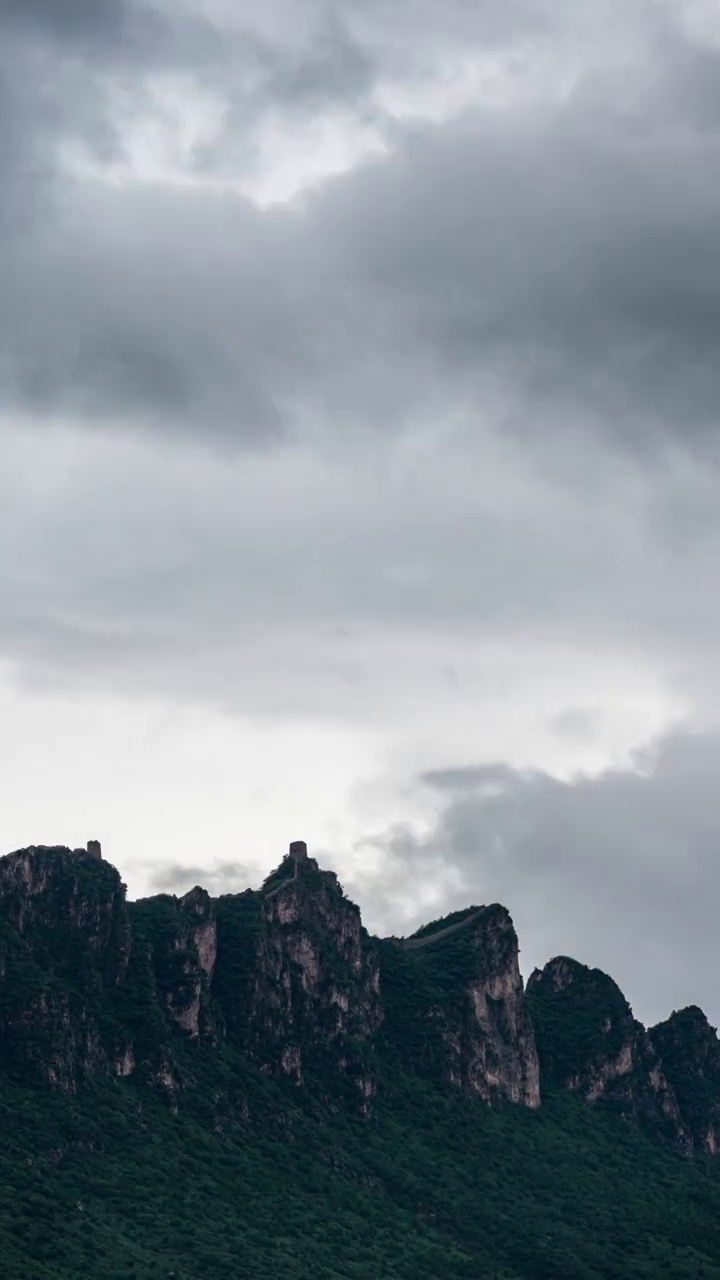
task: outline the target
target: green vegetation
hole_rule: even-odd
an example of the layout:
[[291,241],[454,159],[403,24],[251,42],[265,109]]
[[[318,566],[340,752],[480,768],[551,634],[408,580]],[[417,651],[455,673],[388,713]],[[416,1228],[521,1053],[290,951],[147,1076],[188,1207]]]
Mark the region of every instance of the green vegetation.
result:
[[631,1009],[616,983],[600,970],[588,967],[571,960],[565,960],[575,976],[573,980],[558,991],[551,981],[542,979],[529,985],[528,1000],[533,1016],[538,1052],[543,1072],[560,1081],[566,1080],[581,1066],[585,1069],[603,1063],[620,1052],[633,1022]]
[[280,865],[267,876],[263,882],[261,889],[261,893],[265,894],[278,888],[282,885],[293,880],[295,876],[295,866],[292,859],[286,857]]
[[[507,912],[497,905],[455,913],[418,934],[431,942],[413,949],[368,939],[334,879],[310,864],[297,887],[299,910],[282,924],[261,891],[221,897],[216,903],[218,961],[211,987],[199,965],[194,929],[205,919],[203,901],[165,896],[125,905],[118,875],[84,858],[35,856],[36,894],[15,894],[14,863],[6,864],[0,949],[0,1271],[1,1280],[466,1280],[720,1280],[720,1161],[689,1159],[605,1107],[593,1107],[558,1086],[566,1065],[599,1061],[637,1027],[620,992],[606,976],[577,965],[574,981],[550,998],[554,979],[534,983],[531,995],[546,1072],[542,1108],[489,1107],[449,1085],[449,1056],[472,1055],[477,1022],[466,986],[487,976],[514,975],[516,940]],[[487,996],[486,1024],[494,1018],[498,1036],[487,1047],[490,1072],[517,1031],[517,1006]],[[706,1079],[715,1061],[707,1030],[690,1011],[671,1025],[674,1069],[686,1071],[680,1040],[691,1033],[706,1050]],[[286,1048],[302,1063],[303,1085],[277,1071]],[[171,1015],[189,1001],[198,1014],[192,1038]],[[126,1078],[112,1075],[131,1048],[135,1067]],[[432,936],[474,913],[478,919],[441,937]]]
[[430,922],[416,930],[411,936],[414,939],[428,937],[463,921],[483,908],[476,906],[471,906],[453,912]]
[[709,1131],[720,1132],[720,1056],[715,1028],[710,1027],[704,1013],[695,1005],[673,1013],[669,1019],[651,1030],[652,1043],[661,1056],[665,1074],[671,1083],[685,1119],[694,1137],[707,1135]]
[[550,1095],[540,1113],[510,1107],[498,1112],[408,1078],[399,1089],[386,1088],[370,1121],[320,1109],[309,1093],[281,1087],[230,1062],[220,1085],[247,1100],[249,1119],[198,1105],[207,1081],[175,1113],[158,1098],[125,1082],[69,1099],[45,1090],[6,1086],[0,1104],[0,1237],[3,1275],[19,1280],[151,1280],[174,1275],[175,1280],[261,1280],[278,1275],[294,1280],[635,1280],[720,1280],[720,1184],[714,1166],[692,1165],[638,1135],[631,1127],[566,1095]]
[[380,1033],[385,1060],[399,1070],[427,1073],[439,1081],[444,1073],[447,1055],[444,1042],[444,1032],[448,1025],[461,1025],[467,1010],[463,984],[477,959],[469,931],[460,930],[423,948],[406,950],[389,940],[380,943],[384,1020]]

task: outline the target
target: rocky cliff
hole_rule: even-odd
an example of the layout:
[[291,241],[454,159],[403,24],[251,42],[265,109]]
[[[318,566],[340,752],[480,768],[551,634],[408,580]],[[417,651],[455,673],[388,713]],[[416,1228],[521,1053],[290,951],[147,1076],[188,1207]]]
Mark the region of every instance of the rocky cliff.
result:
[[32,846],[0,859],[0,1070],[72,1093],[95,1078],[124,1079],[161,1092],[175,1109],[194,1087],[218,1114],[246,1114],[243,1082],[253,1070],[336,1108],[346,1104],[368,1116],[381,1092],[400,1095],[409,1073],[447,1091],[491,1104],[538,1108],[544,1088],[559,1088],[621,1116],[686,1153],[716,1153],[720,1148],[720,1043],[700,1009],[683,1010],[649,1032],[638,1022],[613,979],[564,956],[533,973],[525,993],[518,963],[518,941],[510,915],[500,904],[472,907],[425,927],[410,938],[372,939],[332,872],[323,871],[299,842],[260,888],[213,899],[199,886],[181,897],[166,894],[129,903],[119,875],[92,841],[86,851]]
[[664,1073],[674,1092],[694,1150],[716,1156],[720,1151],[720,1045],[715,1028],[711,1027],[704,1013],[695,1005],[672,1014],[668,1020],[652,1028],[648,1034],[653,1048],[662,1061]]
[[543,1078],[577,1093],[587,1102],[608,1107],[653,1135],[669,1140],[683,1153],[717,1150],[720,1112],[720,1043],[700,1010],[685,1010],[649,1032],[634,1018],[629,1005],[619,988],[606,974],[565,957],[557,957],[531,975],[528,985],[528,1001],[536,1035]]
[[428,1075],[491,1103],[505,1101],[537,1108],[540,1102],[539,1070],[533,1030],[527,1011],[518,961],[518,941],[508,910],[496,905],[471,909],[448,922],[442,920],[410,939],[386,941],[382,950],[383,997],[388,1013],[386,1039],[402,1067]]
[[187,1055],[187,1045],[204,1046],[201,1066],[213,1051],[240,1053],[265,1074],[323,1091],[343,1092],[368,1112],[387,1060],[490,1102],[507,1101],[534,1107],[539,1103],[538,1063],[518,965],[517,939],[508,913],[501,906],[474,909],[460,921],[407,940],[374,941],[363,927],[358,908],[346,898],[334,873],[322,870],[299,842],[259,890],[212,899],[199,886],[181,898],[165,894],[128,904],[118,873],[94,849],[30,848],[0,859],[0,918],[3,930],[0,958],[0,1055],[20,1072],[30,1069],[67,1091],[101,1072],[147,1080],[177,1097],[196,1074],[196,1060]]
[[[22,1076],[32,1075],[69,1091],[96,1071],[112,1069],[113,1059],[123,1057],[127,1046],[110,1013],[117,991],[127,979],[132,944],[130,922],[124,887],[116,870],[87,851],[35,846],[0,859],[0,1060],[6,1068]],[[98,1016],[103,1005],[108,1011],[106,1018]]]
[[218,964],[214,993],[231,1037],[267,1071],[302,1084],[307,1074],[349,1082],[364,1104],[376,1090],[375,1035],[382,1021],[377,948],[362,925],[358,908],[346,898],[334,873],[320,870],[316,861],[305,854],[299,859],[289,855],[258,893],[225,896],[218,905]]

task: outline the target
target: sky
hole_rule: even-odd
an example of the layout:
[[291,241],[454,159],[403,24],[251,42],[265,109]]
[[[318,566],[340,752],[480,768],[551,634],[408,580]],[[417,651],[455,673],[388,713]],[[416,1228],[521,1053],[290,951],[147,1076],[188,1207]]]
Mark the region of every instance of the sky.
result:
[[704,0],[267,0],[1,0],[0,14],[0,848],[100,840],[135,896],[203,884],[215,894],[257,885],[297,838],[338,875],[373,932],[400,934],[467,903],[505,902],[519,930],[523,973],[563,952],[612,973],[644,1021],[696,1002],[719,1021],[720,803],[720,4]]

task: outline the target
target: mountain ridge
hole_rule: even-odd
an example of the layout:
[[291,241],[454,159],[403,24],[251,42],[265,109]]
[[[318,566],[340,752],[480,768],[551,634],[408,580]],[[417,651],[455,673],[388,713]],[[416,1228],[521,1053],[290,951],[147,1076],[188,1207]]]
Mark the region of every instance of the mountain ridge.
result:
[[[1,984],[8,991],[7,969],[24,949],[29,973],[42,967],[53,981],[14,1014],[26,1037],[10,1036],[12,1001],[3,1000],[4,1033],[0,1054],[12,1039],[26,1066],[44,1068],[47,1082],[69,1090],[100,1069],[125,1077],[139,1071],[174,1093],[183,1086],[173,1066],[173,1032],[213,1045],[229,1037],[267,1072],[284,1074],[299,1084],[319,1066],[353,1085],[366,1112],[376,1093],[384,1050],[409,1069],[493,1103],[508,1102],[540,1107],[542,1076],[588,1102],[605,1104],[686,1152],[720,1150],[720,1042],[701,1010],[675,1011],[666,1022],[648,1030],[638,1021],[611,977],[568,957],[555,957],[523,983],[518,964],[518,942],[510,913],[501,904],[475,905],[423,926],[408,938],[373,938],[363,926],[359,908],[347,898],[334,872],[321,869],[299,840],[259,889],[212,897],[199,885],[181,896],[166,893],[129,901],[118,871],[102,857],[100,842],[92,840],[86,850],[33,845],[0,858],[0,915],[5,931]],[[45,1058],[27,1034],[34,1024],[52,1044]],[[668,1053],[672,1061],[671,1080],[661,1066]],[[699,1048],[702,1064],[693,1064],[693,1048]]]
[[[692,1005],[649,1030],[641,1026],[612,978],[567,957],[556,957],[522,983],[515,926],[505,906],[473,906],[420,928],[412,939],[374,938],[337,880],[297,842],[260,888],[213,898],[203,888],[129,901],[122,879],[95,842],[89,851],[35,845],[0,858],[0,1163],[0,1240],[19,1280],[131,1279],[215,1280],[281,1273],[302,1280],[477,1280],[535,1280],[720,1279],[720,1161],[720,1045],[703,1012]],[[176,1167],[187,1169],[193,1188],[178,1193]],[[353,1209],[357,1202],[374,1225],[368,1235]],[[41,1214],[45,1235],[27,1224]],[[46,1248],[50,1229],[58,1258]]]

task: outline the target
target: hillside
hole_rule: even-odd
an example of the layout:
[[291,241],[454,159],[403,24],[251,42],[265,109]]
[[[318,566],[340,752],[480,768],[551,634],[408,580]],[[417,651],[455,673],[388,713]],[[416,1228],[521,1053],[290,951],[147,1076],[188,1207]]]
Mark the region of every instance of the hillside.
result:
[[297,845],[262,888],[213,900],[201,889],[128,903],[120,877],[99,852],[35,847],[0,858],[0,1183],[1,1274],[21,1280],[133,1280],[289,1277],[293,1280],[587,1280],[720,1277],[720,1164],[715,1160],[720,1110],[720,1046],[700,1009],[681,1011],[655,1029],[643,1029],[610,977],[561,956],[522,986],[513,921],[500,905],[468,908],[405,939],[372,939],[336,879]]

